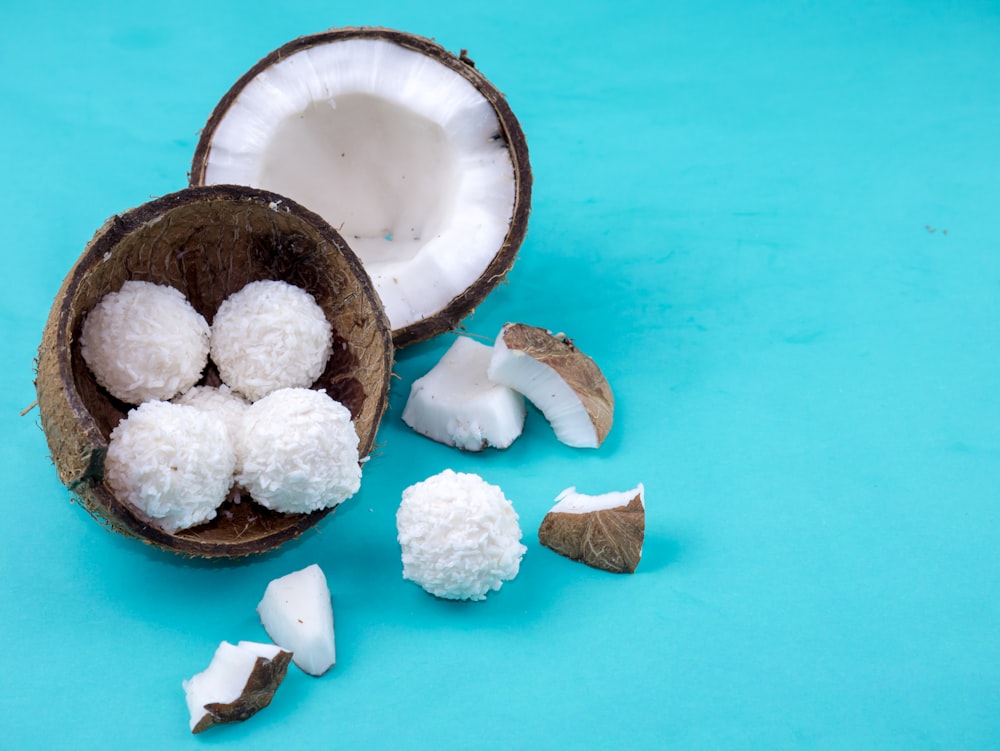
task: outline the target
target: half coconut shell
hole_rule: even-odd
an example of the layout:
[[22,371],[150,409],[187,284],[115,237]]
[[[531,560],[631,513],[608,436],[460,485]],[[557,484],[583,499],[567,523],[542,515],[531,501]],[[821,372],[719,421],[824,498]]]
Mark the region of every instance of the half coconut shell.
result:
[[[387,404],[393,352],[387,319],[362,265],[343,239],[323,219],[283,196],[247,187],[218,186],[184,189],[110,218],[97,232],[63,282],[51,310],[39,350],[36,384],[41,421],[59,477],[93,516],[116,531],[169,551],[200,557],[238,557],[270,550],[301,534],[329,513],[329,508],[308,514],[284,514],[263,509],[247,496],[226,501],[213,521],[171,534],[146,523],[131,507],[119,501],[104,480],[104,461],[111,432],[132,406],[114,399],[97,383],[80,354],[80,332],[85,315],[107,294],[117,290],[129,279],[173,286],[210,322],[221,301],[247,284],[262,279],[285,281],[310,291],[330,321],[334,334],[333,355],[313,388],[322,389],[350,409],[358,433],[360,456],[368,455]],[[203,383],[217,386],[218,378],[209,365]]]
[[[346,237],[365,265],[385,306],[397,348],[454,328],[505,278],[526,235],[532,180],[525,135],[504,96],[478,70],[463,50],[458,57],[427,38],[384,28],[339,28],[295,39],[267,55],[245,73],[221,99],[204,128],[191,165],[190,184],[240,183],[277,191],[319,213]],[[495,162],[500,173],[487,172]]]

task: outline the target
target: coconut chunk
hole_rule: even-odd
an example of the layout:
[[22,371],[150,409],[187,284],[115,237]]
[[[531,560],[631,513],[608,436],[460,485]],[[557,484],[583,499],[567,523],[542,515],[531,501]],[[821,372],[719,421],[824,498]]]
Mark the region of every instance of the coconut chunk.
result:
[[582,352],[565,335],[555,335],[544,329],[517,323],[508,323],[502,329],[495,342],[488,370],[488,378],[522,393],[540,410],[552,426],[558,439],[571,447],[597,448],[604,440],[612,427],[614,400],[609,384],[594,361]]
[[445,599],[483,601],[488,592],[499,590],[504,582],[515,578],[526,548],[520,541],[522,536],[517,514],[500,488],[471,473],[458,473],[449,469],[404,489],[397,515],[397,531],[402,553],[403,577],[416,583],[429,593]]
[[247,184],[283,194],[318,213],[340,232],[362,260],[383,303],[398,345],[424,339],[450,328],[475,307],[508,271],[525,234],[530,200],[531,175],[524,135],[501,93],[464,57],[456,57],[430,40],[389,29],[344,28],[295,39],[264,58],[232,87],[216,108],[204,130],[191,169],[192,184]]
[[257,609],[261,622],[271,639],[277,644],[293,653],[293,662],[306,673],[316,676],[324,674],[336,663],[334,621],[331,596],[325,575],[316,563],[305,568],[273,580],[268,585]]
[[557,498],[556,503],[543,519],[538,534],[540,543],[567,557],[594,567],[615,573],[633,573],[641,560],[645,526],[644,487],[641,483],[635,488],[627,491],[606,493],[601,495],[587,495],[577,492],[575,487],[566,488]]
[[292,654],[275,645],[244,641],[234,644],[224,641],[218,647],[208,668],[182,683],[190,715],[190,728],[192,733],[199,733],[217,724],[243,721],[270,704],[277,689],[285,677]]
[[512,389],[488,380],[487,369],[492,351],[490,346],[466,337],[458,337],[441,359],[428,373],[414,381],[402,417],[403,421],[417,432],[441,443],[470,451],[479,451],[486,447],[507,448],[522,432],[526,414],[523,397]]

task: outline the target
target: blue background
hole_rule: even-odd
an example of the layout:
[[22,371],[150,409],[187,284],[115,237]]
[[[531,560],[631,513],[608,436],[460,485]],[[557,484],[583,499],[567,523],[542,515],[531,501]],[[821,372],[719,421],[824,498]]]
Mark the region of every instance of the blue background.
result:
[[[1000,748],[1000,335],[1000,9],[995,2],[521,2],[490,3],[342,2],[5,3],[0,13],[0,190],[5,268],[1,278],[3,452],[0,636],[7,667],[0,689],[3,748],[274,748],[409,749],[611,748],[848,749]],[[230,565],[186,561],[108,534],[71,500],[56,478],[35,412],[32,363],[56,289],[89,238],[108,216],[183,186],[200,128],[225,90],[260,57],[291,38],[337,25],[385,25],[434,37],[453,52],[463,47],[507,97],[527,133],[536,181],[529,235],[510,278],[465,323],[469,333],[490,338],[510,319],[566,332],[602,366],[618,397],[615,427],[598,452],[564,448],[533,410],[521,439],[505,452],[463,454],[410,433],[399,418],[410,384],[445,352],[449,335],[399,353],[391,402],[361,493],[304,538],[267,557]],[[266,638],[253,611],[268,580],[316,561],[329,575],[337,621],[338,665],[320,680],[292,670],[269,708],[248,722],[190,737],[181,681],[205,667],[219,641]],[[476,473],[502,487],[519,512],[528,550],[518,578],[480,604],[438,601],[403,579],[393,517],[403,488],[447,467]],[[633,576],[613,576],[561,558],[537,543],[536,528],[557,494],[570,484],[592,494],[642,483],[648,491],[645,557]]]

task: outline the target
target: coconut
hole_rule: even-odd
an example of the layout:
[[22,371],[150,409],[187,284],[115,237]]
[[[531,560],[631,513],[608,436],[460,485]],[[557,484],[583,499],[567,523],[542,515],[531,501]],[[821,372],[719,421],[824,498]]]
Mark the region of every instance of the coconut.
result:
[[277,689],[285,678],[292,654],[275,645],[244,641],[233,644],[223,641],[218,647],[208,668],[182,683],[189,711],[191,732],[197,734],[217,724],[244,721],[270,704]]
[[492,382],[486,377],[492,351],[490,346],[466,337],[457,337],[453,344],[430,371],[413,382],[407,402],[401,416],[402,420],[415,431],[443,444],[474,452],[489,446],[501,449],[509,447],[521,434],[526,416],[524,397],[509,388]]
[[458,57],[426,38],[382,28],[342,28],[296,39],[265,56],[235,83],[210,115],[195,153],[190,176],[192,185],[245,184],[282,193],[315,211],[340,230],[361,258],[386,309],[397,347],[419,341],[456,326],[507,274],[526,233],[532,179],[524,133],[503,95],[479,72],[464,51]]
[[538,532],[539,542],[562,555],[593,567],[616,573],[634,573],[642,555],[645,527],[644,487],[641,483],[634,489],[597,495],[578,493],[575,487],[566,488],[556,499],[556,503],[543,519]]
[[268,585],[257,609],[261,622],[271,639],[277,644],[293,653],[293,661],[302,671],[314,676],[324,675],[336,662],[334,619],[330,590],[324,572],[316,563],[273,580]]
[[507,323],[496,339],[488,370],[489,378],[522,393],[540,410],[552,426],[559,440],[573,447],[596,448],[603,442],[610,430],[613,422],[614,398],[608,382],[595,362],[576,347],[571,339],[561,334],[554,334],[544,329],[517,323]]
[[[308,291],[325,313],[333,332],[332,354],[312,388],[321,389],[349,409],[357,431],[359,456],[368,455],[387,403],[392,354],[390,328],[362,264],[339,235],[323,219],[283,196],[247,187],[217,186],[182,190],[111,218],[96,234],[65,279],[48,317],[39,352],[36,382],[41,422],[59,477],[91,513],[113,529],[165,549],[196,556],[229,557],[269,551],[319,522],[330,510],[287,514],[263,508],[246,495],[226,501],[212,521],[170,534],[147,523],[114,493],[105,477],[105,458],[111,433],[130,408],[101,387],[82,359],[80,335],[84,317],[104,296],[121,288],[127,280],[147,281],[176,287],[209,323],[223,300],[249,283],[263,279],[284,281]],[[201,385],[219,385],[218,377],[210,363]]]

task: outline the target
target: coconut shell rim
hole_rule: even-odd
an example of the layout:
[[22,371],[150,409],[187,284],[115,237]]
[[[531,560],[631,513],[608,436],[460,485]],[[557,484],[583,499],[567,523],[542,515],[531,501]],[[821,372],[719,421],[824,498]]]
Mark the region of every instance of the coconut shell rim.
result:
[[402,348],[454,329],[502,282],[513,267],[518,252],[527,234],[533,180],[525,134],[505,97],[475,66],[463,49],[458,57],[430,38],[389,28],[370,26],[352,26],[335,28],[298,37],[271,51],[245,72],[227,91],[210,114],[195,150],[189,175],[190,186],[202,186],[214,135],[223,118],[246,86],[264,70],[301,50],[324,44],[353,39],[384,40],[433,58],[470,82],[491,105],[498,118],[502,137],[509,151],[514,172],[515,196],[512,214],[504,241],[491,261],[476,280],[441,309],[426,317],[391,332],[395,348]]

